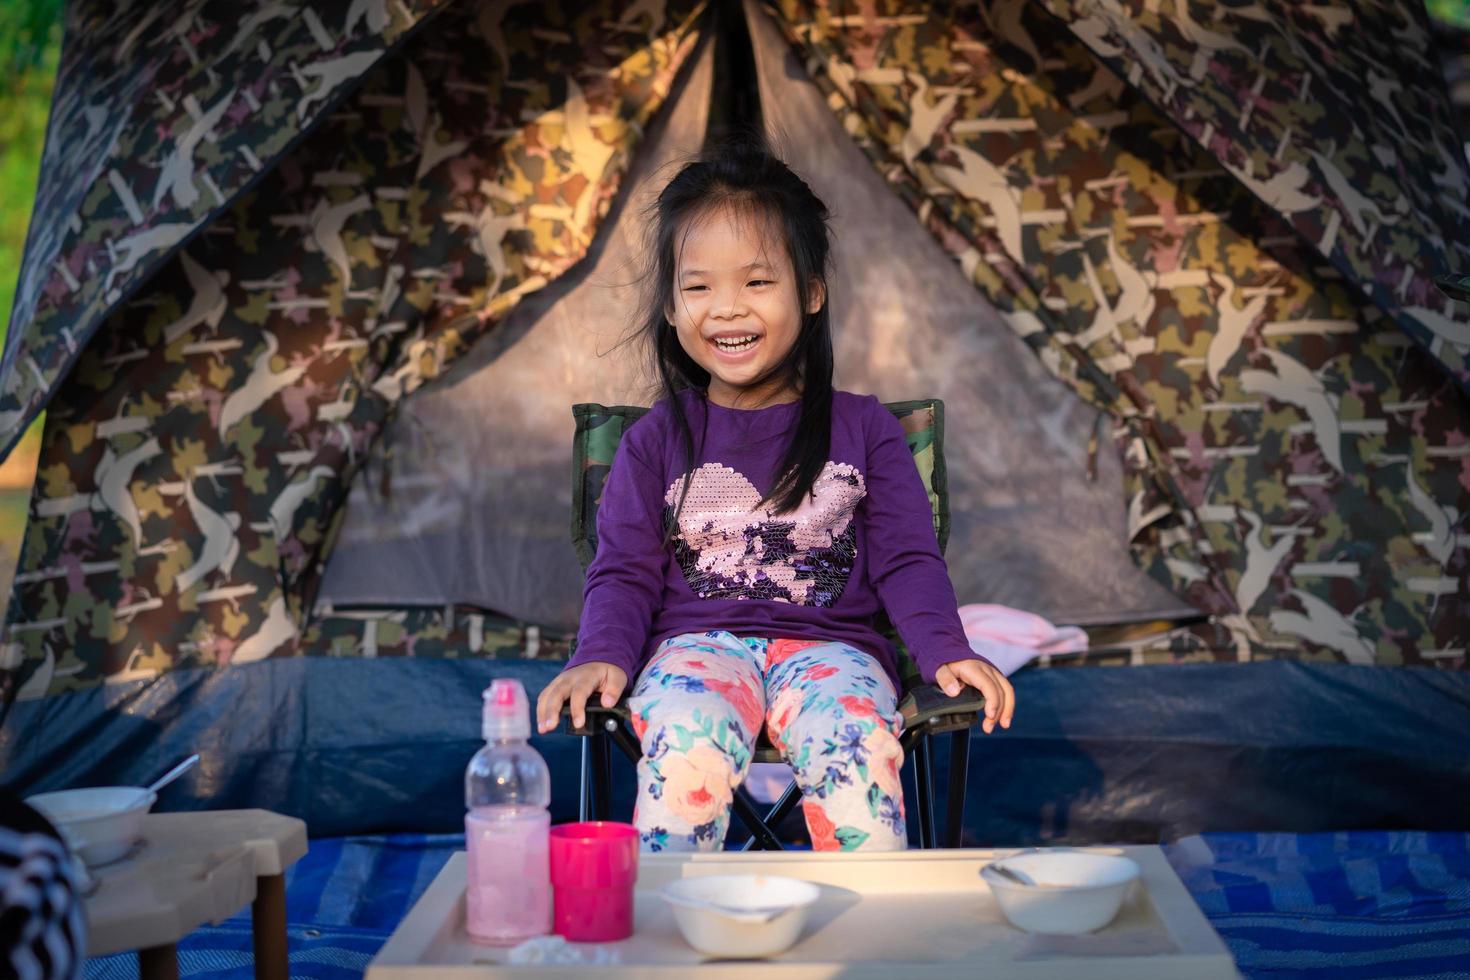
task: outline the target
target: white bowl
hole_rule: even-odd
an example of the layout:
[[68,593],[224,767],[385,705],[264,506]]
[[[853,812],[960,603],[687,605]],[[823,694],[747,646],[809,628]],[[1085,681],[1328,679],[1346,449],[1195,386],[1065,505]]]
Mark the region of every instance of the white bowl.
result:
[[88,866],[104,865],[123,856],[141,836],[142,820],[156,800],[156,794],[142,788],[117,786],[74,789],[44,793],[27,798],[25,802],[38,811],[57,828],[70,847]]
[[[661,895],[670,905],[681,932],[689,945],[708,956],[732,958],[761,958],[781,953],[795,943],[805,924],[810,908],[820,896],[820,889],[812,883],[783,876],[740,874],[689,877],[673,881],[661,888]],[[768,918],[769,913],[779,909],[780,913]],[[721,906],[712,909],[706,902]]]
[[[1017,928],[1040,934],[1077,934],[1091,932],[1106,926],[1117,914],[1130,886],[1141,874],[1139,865],[1128,857],[1067,850],[1024,853],[993,862],[980,869],[981,877],[990,885],[1004,915]],[[1029,876],[1036,885],[1022,885],[995,872],[995,866],[1003,866]]]

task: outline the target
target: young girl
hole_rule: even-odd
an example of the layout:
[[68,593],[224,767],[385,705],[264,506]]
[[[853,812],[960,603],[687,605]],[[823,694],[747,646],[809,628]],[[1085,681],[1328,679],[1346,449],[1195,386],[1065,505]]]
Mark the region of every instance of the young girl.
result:
[[966,683],[984,693],[986,733],[1011,724],[1015,696],[1003,674],[969,649],[957,614],[955,594],[937,545],[929,500],[898,422],[875,397],[833,390],[827,283],[829,248],[826,208],[801,179],[761,146],[736,143],[683,168],[657,199],[648,336],[665,397],[624,433],[610,470],[597,519],[598,549],[587,575],[576,654],[537,702],[538,728],[551,731],[565,702],[580,727],[590,695],[612,708],[634,678],[629,706],[643,750],[634,818],[645,850],[719,850],[726,834],[733,790],[744,779],[761,726],[794,770],[815,849],[894,849],[905,848],[896,654],[872,623],[885,608],[926,679],[955,697]]

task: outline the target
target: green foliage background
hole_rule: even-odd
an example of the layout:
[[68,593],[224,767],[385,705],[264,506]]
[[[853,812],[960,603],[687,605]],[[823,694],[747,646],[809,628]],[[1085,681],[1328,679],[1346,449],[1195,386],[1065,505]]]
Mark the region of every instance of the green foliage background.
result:
[[1470,28],[1470,0],[1427,0],[1426,5],[1430,13],[1433,17]]
[[[0,0],[0,345],[6,336],[34,196],[60,49],[63,0]],[[0,611],[5,604],[25,525],[30,488],[40,440],[42,420],[38,419],[0,470]]]
[[0,108],[0,224],[0,338],[8,324],[36,183],[60,46],[62,0],[3,0],[0,4]]

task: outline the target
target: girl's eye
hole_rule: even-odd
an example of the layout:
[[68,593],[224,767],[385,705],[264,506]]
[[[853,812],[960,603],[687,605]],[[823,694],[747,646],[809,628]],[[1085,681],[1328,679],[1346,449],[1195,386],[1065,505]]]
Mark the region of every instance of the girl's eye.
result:
[[707,287],[700,285],[693,286],[687,287],[686,286],[685,291],[692,291],[704,289]]
[[762,285],[769,284],[769,280],[760,279],[762,280],[755,280],[751,281],[750,285]]

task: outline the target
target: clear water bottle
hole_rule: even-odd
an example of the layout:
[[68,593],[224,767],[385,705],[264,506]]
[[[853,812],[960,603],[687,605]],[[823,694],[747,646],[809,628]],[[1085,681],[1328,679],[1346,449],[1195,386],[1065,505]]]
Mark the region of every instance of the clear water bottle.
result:
[[510,945],[551,932],[551,910],[548,854],[550,785],[549,770],[543,758],[528,743],[531,730],[530,707],[525,689],[517,679],[496,679],[483,695],[483,733],[487,744],[474,756],[466,770],[467,932],[474,941],[494,945]]

